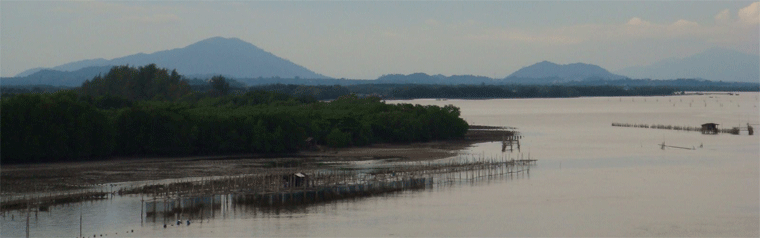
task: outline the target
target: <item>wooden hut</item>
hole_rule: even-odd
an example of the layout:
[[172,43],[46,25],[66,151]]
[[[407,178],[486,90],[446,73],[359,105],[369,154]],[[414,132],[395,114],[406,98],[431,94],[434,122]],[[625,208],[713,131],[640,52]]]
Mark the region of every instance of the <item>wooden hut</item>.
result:
[[308,177],[306,174],[302,173],[297,173],[285,175],[283,177],[283,182],[285,185],[285,187],[298,187],[307,186],[308,184]]
[[303,141],[307,149],[312,149],[314,148],[316,144],[314,139],[313,137],[309,137]]
[[704,134],[717,134],[719,130],[718,131],[717,125],[719,124],[713,123],[706,123],[701,125],[701,132]]

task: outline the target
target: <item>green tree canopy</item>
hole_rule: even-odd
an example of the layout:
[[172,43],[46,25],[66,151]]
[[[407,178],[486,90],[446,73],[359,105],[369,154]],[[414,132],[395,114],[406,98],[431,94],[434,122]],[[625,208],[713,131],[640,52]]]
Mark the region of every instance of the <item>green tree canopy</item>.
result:
[[133,100],[175,100],[191,93],[190,88],[186,81],[174,70],[170,72],[166,69],[158,68],[154,63],[137,68],[126,66],[115,66],[104,76],[97,76],[91,80],[86,80],[79,89],[83,95],[94,96],[103,96],[108,95],[121,97]]
[[229,91],[230,86],[225,77],[224,77],[220,75],[219,76],[215,76],[210,79],[209,83],[214,91],[215,94],[222,95],[227,95]]

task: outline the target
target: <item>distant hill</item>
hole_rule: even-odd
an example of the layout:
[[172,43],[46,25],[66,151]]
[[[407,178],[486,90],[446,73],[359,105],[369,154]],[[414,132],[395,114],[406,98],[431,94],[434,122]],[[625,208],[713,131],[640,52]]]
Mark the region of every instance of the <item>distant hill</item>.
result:
[[[118,65],[113,63],[105,59],[99,58],[97,59],[91,59],[72,62],[51,68],[52,70],[63,71],[68,71],[66,72],[75,71],[88,67],[101,66],[113,66]],[[137,65],[140,66],[142,65]]]
[[90,79],[98,75],[105,75],[110,70],[112,66],[93,66],[84,68],[71,72],[48,69],[44,69],[28,75],[24,77],[14,77],[8,78],[4,77],[0,82],[1,85],[40,85],[63,86],[76,87],[80,86],[85,80]]
[[542,79],[553,80],[557,82],[580,81],[590,79],[600,79],[609,80],[622,79],[627,78],[624,76],[613,74],[603,68],[596,65],[580,63],[576,63],[563,65],[557,64],[547,61],[543,61],[532,65],[522,68],[506,77],[504,81],[513,82],[520,82],[515,79]]
[[650,65],[629,67],[615,71],[616,73],[626,75],[632,78],[645,79],[665,79],[688,78],[700,78],[715,81],[750,82],[760,82],[760,56],[719,48],[713,48],[703,52],[681,59],[668,59]]
[[47,68],[37,67],[35,68],[29,69],[22,72],[12,77],[25,77],[32,74],[40,71],[45,69]]
[[[213,37],[187,46],[183,48],[161,51],[149,54],[140,53],[110,60],[100,59],[83,60],[69,63],[51,68],[58,71],[73,71],[92,66],[104,66],[127,65],[142,66],[153,63],[163,68],[174,69],[186,75],[214,75],[219,74],[237,78],[275,77],[292,78],[296,77],[305,78],[328,78],[310,70],[267,52],[249,43],[236,38]],[[32,75],[29,69],[16,77]]]

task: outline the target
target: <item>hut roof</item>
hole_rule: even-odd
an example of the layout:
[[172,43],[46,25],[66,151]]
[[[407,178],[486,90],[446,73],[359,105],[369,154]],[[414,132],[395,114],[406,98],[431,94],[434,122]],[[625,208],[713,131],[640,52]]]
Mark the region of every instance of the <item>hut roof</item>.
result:
[[704,127],[705,126],[716,126],[720,124],[714,123],[706,123],[701,125]]

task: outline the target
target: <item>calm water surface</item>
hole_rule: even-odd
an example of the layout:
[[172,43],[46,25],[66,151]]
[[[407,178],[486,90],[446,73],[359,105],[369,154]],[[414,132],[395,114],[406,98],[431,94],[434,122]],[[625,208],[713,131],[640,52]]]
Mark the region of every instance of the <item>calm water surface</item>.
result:
[[[521,154],[540,160],[527,176],[499,179],[472,184],[465,183],[419,191],[410,191],[298,208],[264,211],[256,208],[230,205],[216,211],[213,218],[195,219],[191,226],[163,228],[164,220],[140,217],[140,197],[117,197],[110,200],[55,207],[30,219],[31,235],[73,237],[79,235],[79,215],[82,210],[84,235],[106,234],[110,237],[155,237],[342,236],[740,236],[759,237],[760,230],[760,135],[703,135],[698,132],[612,127],[612,122],[693,126],[709,122],[719,123],[721,127],[745,126],[749,123],[760,129],[760,103],[757,93],[741,93],[740,96],[697,96],[543,99],[457,100],[438,101],[434,100],[389,101],[393,103],[411,103],[427,105],[453,104],[461,108],[462,115],[470,124],[517,127],[523,135]],[[2,221],[2,237],[24,236],[26,224],[20,213],[7,213]],[[503,156],[499,143],[482,143],[461,152],[462,156]],[[663,150],[658,144],[695,148],[691,150],[667,148]]]

